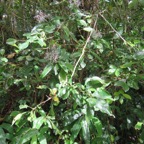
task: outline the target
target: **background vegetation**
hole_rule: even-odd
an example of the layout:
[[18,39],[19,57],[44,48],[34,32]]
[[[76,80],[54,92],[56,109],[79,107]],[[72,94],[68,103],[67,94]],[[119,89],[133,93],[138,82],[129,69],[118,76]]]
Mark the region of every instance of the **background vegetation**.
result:
[[144,120],[144,65],[143,61],[144,57],[144,0],[105,0],[101,1],[95,0],[50,0],[31,0],[27,1],[21,0],[1,0],[0,3],[0,66],[0,125],[0,140],[1,144],[75,144],[137,144],[144,143],[144,132],[143,128]]

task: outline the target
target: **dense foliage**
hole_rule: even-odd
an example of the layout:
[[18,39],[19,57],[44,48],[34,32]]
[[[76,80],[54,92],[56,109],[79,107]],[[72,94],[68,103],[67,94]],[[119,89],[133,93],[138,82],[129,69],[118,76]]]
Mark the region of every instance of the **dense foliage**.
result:
[[1,101],[0,106],[0,140],[1,144],[11,143],[12,144],[48,144],[84,144],[109,144],[144,143],[144,132],[143,128],[144,120],[144,92],[144,65],[143,61],[144,57],[144,28],[143,24],[144,0],[117,0],[106,0],[102,1],[90,0],[66,0],[58,1],[38,0],[25,2],[24,0],[5,1],[1,0],[0,11],[1,18],[0,22],[1,39],[0,48],[0,97]]

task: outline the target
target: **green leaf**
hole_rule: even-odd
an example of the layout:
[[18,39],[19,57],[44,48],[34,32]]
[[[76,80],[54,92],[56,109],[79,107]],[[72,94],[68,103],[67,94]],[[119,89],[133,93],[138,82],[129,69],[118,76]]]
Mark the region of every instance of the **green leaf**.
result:
[[87,101],[90,107],[92,107],[96,105],[97,101],[97,99],[95,98],[89,98],[85,101]]
[[83,59],[80,64],[80,65],[83,69],[86,65],[86,64]]
[[0,54],[3,55],[5,54],[5,49],[0,49]]
[[114,85],[117,86],[121,86],[126,93],[129,89],[129,86],[125,83],[127,82],[121,81],[117,81],[117,83],[116,81]]
[[52,126],[53,130],[55,130],[55,133],[60,135],[61,133],[61,132],[58,128],[56,124],[54,124],[54,122],[50,120],[49,120]]
[[105,84],[104,79],[103,81],[100,77],[94,76],[95,77],[88,78],[86,79],[85,84],[86,86],[91,87],[97,87],[98,85],[98,87],[102,85],[103,84]]
[[16,45],[15,43],[18,41],[16,39],[10,38],[5,42],[8,44],[13,46],[17,46]]
[[128,68],[132,66],[132,65],[136,63],[133,62],[128,62],[120,66],[122,68]]
[[134,58],[138,60],[144,59],[144,50],[140,50],[142,51],[139,51],[134,54]]
[[25,59],[25,56],[20,56],[16,59],[19,61],[21,61]]
[[[105,89],[101,88],[97,88],[96,94],[98,91],[98,95],[100,96],[96,96],[101,99],[106,99],[113,100],[112,97]],[[93,96],[95,94],[94,92]]]
[[45,43],[43,38],[39,38],[38,41],[38,42],[41,47],[46,46],[46,43]]
[[64,88],[60,90],[61,92],[61,97],[64,101],[65,100],[70,96],[70,91],[69,90],[67,91],[66,92],[66,88]]
[[142,28],[141,26],[141,31],[144,31],[144,25]]
[[93,28],[89,27],[85,27],[84,29],[83,27],[83,30],[89,32],[93,31]]
[[11,124],[6,123],[2,123],[0,126],[2,128],[8,131],[8,132],[13,134],[13,128]]
[[121,69],[117,68],[119,69],[116,69],[115,74],[117,77],[120,76]]
[[38,130],[36,129],[29,128],[28,130],[23,133],[18,144],[23,144],[29,141],[30,141],[30,139],[38,134]]
[[96,105],[94,107],[95,111],[101,110],[100,111],[102,112],[114,117],[114,116],[111,111],[109,105],[107,101],[100,99],[98,99]]
[[3,58],[2,56],[1,61],[5,62],[8,62],[8,59],[4,57]]
[[68,69],[66,65],[65,64],[67,63],[59,62],[59,64],[63,71],[66,71],[64,72],[68,73]]
[[102,34],[101,33],[96,31],[97,30],[93,30],[91,37],[95,40],[102,37]]
[[27,41],[23,43],[20,43],[18,46],[18,47],[20,51],[25,49],[29,46],[29,42]]
[[70,36],[71,32],[70,32],[68,27],[67,26],[63,26],[64,35],[63,36],[65,40],[70,41]]
[[53,33],[56,27],[55,25],[50,25],[52,26],[49,25],[45,27],[45,31],[48,33]]
[[57,64],[54,66],[54,72],[56,76],[58,73],[59,67]]
[[22,104],[18,107],[21,109],[25,109],[29,107],[27,104]]
[[85,143],[86,144],[90,144],[90,135],[89,124],[88,123],[84,118],[81,123],[82,127],[82,132]]
[[34,58],[29,55],[27,55],[26,58],[27,61],[32,61]]
[[128,85],[128,86],[137,90],[139,89],[138,83],[136,79],[134,79],[130,78],[130,81],[129,79],[127,83]]
[[143,129],[140,135],[140,137],[142,141],[143,144],[144,140],[144,129]]
[[22,116],[27,112],[22,112],[24,113],[19,113],[19,114],[15,116],[12,122],[12,125],[22,118]]
[[140,130],[142,127],[143,123],[141,122],[137,122],[136,126],[135,124],[135,129],[138,130]]
[[40,78],[42,78],[46,77],[48,73],[52,70],[52,66],[48,64],[47,67],[46,65],[40,76]]
[[69,71],[72,71],[73,69],[73,65],[69,63],[65,63],[65,65]]
[[43,124],[45,120],[45,119],[42,115],[41,117],[34,119],[33,124],[33,128],[40,129],[40,128]]
[[35,135],[34,135],[31,140],[30,144],[38,144],[37,140],[37,136]]
[[83,119],[79,118],[74,124],[72,128],[71,129],[72,136],[71,137],[72,141],[74,142],[74,141],[77,137],[82,127],[81,124],[81,120]]
[[6,136],[3,129],[0,127],[0,143],[2,144],[6,144],[7,143],[6,140]]
[[35,88],[39,89],[48,89],[48,86],[46,85],[40,85]]
[[131,100],[131,96],[127,94],[122,93],[124,94],[122,95],[126,98]]
[[87,24],[85,20],[79,20],[80,24],[83,26],[87,26]]
[[58,76],[59,77],[59,81],[64,84],[67,82],[67,73],[63,70],[61,70]]
[[44,135],[40,135],[38,138],[40,144],[48,144],[45,136]]
[[92,118],[92,122],[96,129],[98,133],[98,136],[102,136],[102,124],[100,120],[98,118],[94,117]]
[[128,8],[133,8],[137,6],[139,2],[139,0],[133,0],[129,2]]

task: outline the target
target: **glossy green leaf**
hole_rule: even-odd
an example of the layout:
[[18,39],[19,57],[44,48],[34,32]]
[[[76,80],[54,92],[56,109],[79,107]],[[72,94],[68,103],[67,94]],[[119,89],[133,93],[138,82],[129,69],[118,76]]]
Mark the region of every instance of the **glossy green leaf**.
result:
[[29,46],[29,42],[27,41],[23,43],[20,43],[18,46],[18,47],[20,51],[25,49]]
[[137,6],[139,2],[139,0],[132,0],[131,2],[130,0],[128,7],[131,8],[137,7]]
[[73,69],[73,65],[69,63],[65,63],[65,65],[69,71],[72,71]]
[[82,68],[86,67],[86,63],[82,60],[80,64],[80,65]]
[[60,63],[59,64],[63,71],[66,71],[64,72],[68,73],[68,69],[65,64],[67,63],[58,62]]
[[16,59],[19,61],[23,61],[26,57],[24,56],[20,56]]
[[96,129],[98,133],[98,136],[102,136],[102,124],[100,120],[96,117],[93,117],[92,120],[92,122]]
[[37,140],[37,136],[35,135],[34,135],[31,140],[30,144],[38,144]]
[[89,32],[93,31],[93,28],[89,27],[85,27],[84,29],[83,27],[83,30]]
[[134,54],[134,58],[138,60],[144,59],[144,50],[140,50],[142,51],[139,51]]
[[37,86],[37,89],[48,89],[48,86],[44,85],[41,85]]
[[70,36],[71,32],[70,32],[68,27],[67,26],[63,26],[64,35],[63,36],[65,40],[70,41]]
[[8,62],[8,59],[4,57],[3,56],[0,60],[4,62]]
[[0,126],[0,143],[2,144],[6,144],[7,143],[6,140],[6,136],[4,131]]
[[59,67],[57,64],[54,66],[54,72],[56,76],[58,73]]
[[95,77],[88,78],[86,79],[85,84],[86,86],[91,87],[97,87],[102,86],[102,84],[106,83],[104,82],[105,81],[100,78],[100,77],[94,76]]
[[77,137],[82,127],[81,124],[81,120],[83,119],[79,118],[74,124],[71,129],[72,136],[71,137],[72,141],[74,142],[74,141]]
[[34,58],[29,55],[27,56],[26,57],[27,62],[28,61],[32,61]]
[[108,71],[109,74],[112,74],[116,71],[117,67],[113,65],[110,65],[110,69]]
[[6,130],[10,133],[13,133],[13,128],[11,124],[7,123],[2,123],[0,126],[2,128]]
[[5,42],[8,44],[14,46],[16,45],[17,40],[12,38],[10,38]]
[[120,66],[122,68],[128,68],[132,66],[132,65],[136,63],[133,62],[128,62]]
[[144,141],[144,130],[143,128],[141,135],[140,133],[140,137],[142,141],[141,143],[143,143]]
[[118,78],[119,77],[121,72],[121,69],[116,69],[115,74]]
[[99,31],[93,30],[91,37],[95,40],[99,38],[102,38],[102,35]]
[[22,116],[27,112],[22,112],[24,113],[19,113],[19,114],[15,116],[12,122],[12,125],[22,118]]
[[43,124],[45,120],[45,119],[42,115],[41,117],[34,119],[33,124],[33,128],[40,129],[40,128]]
[[39,45],[42,47],[46,46],[46,43],[45,43],[43,38],[39,38],[38,41]]
[[52,70],[52,66],[50,65],[46,65],[40,76],[42,78],[46,77],[51,70]]
[[45,31],[48,33],[53,33],[56,27],[54,26],[56,25],[48,25],[45,27]]
[[55,133],[60,135],[61,133],[61,132],[55,123],[51,120],[49,120],[52,126],[52,127],[55,131]]
[[65,100],[70,96],[70,92],[69,89],[66,93],[61,96],[63,100]]
[[129,81],[128,79],[127,85],[128,83],[128,86],[137,90],[139,89],[138,83],[139,82],[134,79],[132,77]]
[[81,110],[79,109],[77,110],[70,111],[72,110],[70,110],[65,112],[64,117],[65,121],[64,119],[64,125],[67,126],[71,124],[77,120],[82,116]]
[[21,138],[20,139],[19,143],[17,144],[23,144],[29,141],[30,141],[30,139],[38,134],[38,130],[36,129],[30,129],[32,128],[29,129],[23,133]]
[[38,138],[40,144],[47,144],[47,141],[45,136],[44,135],[40,135]]
[[127,82],[121,81],[117,81],[117,83],[116,81],[114,85],[117,86],[121,86],[126,93],[129,89],[129,86],[125,83]]
[[101,99],[108,99],[113,100],[112,97],[108,92],[107,90],[106,92],[106,90],[102,88],[98,88],[97,90],[93,95],[96,93],[98,93],[98,96],[97,97]]
[[58,76],[59,77],[59,81],[64,84],[67,82],[67,75],[65,71],[61,70]]
[[87,26],[87,24],[85,20],[79,20],[80,24],[83,26]]
[[27,104],[22,104],[18,107],[21,109],[25,109],[29,107]]
[[4,55],[5,53],[5,49],[0,49],[0,55]]
[[114,116],[111,111],[109,105],[105,100],[99,99],[98,98],[96,105],[94,107],[95,111],[101,110],[100,111],[102,112],[114,117]]
[[135,129],[138,130],[140,130],[142,127],[143,123],[141,122],[137,122],[136,126],[135,124]]
[[82,133],[84,140],[86,144],[90,144],[90,135],[89,124],[88,123],[84,118],[81,123],[82,127]]
[[96,105],[97,101],[97,99],[95,98],[88,98],[87,101],[90,107],[92,107]]
[[130,95],[126,94],[123,94],[124,97],[131,100],[132,99]]

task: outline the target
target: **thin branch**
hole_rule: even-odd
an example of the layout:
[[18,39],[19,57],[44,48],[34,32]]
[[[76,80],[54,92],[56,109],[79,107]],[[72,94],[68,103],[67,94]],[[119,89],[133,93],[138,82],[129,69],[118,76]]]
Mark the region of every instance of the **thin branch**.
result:
[[32,110],[36,110],[35,109],[43,104],[44,104],[53,98],[47,96],[47,99],[46,100],[39,103],[36,107],[32,108]]
[[[93,32],[94,31],[91,31],[88,37],[84,46],[82,50],[82,52],[78,60],[75,65],[72,73],[71,77],[72,79],[74,75],[77,67],[85,52],[87,45],[90,40],[91,36]],[[93,28],[95,28],[97,22],[98,16],[99,15],[97,15]]]
[[108,20],[100,13],[99,14],[105,21],[113,30],[123,41],[125,44],[128,44],[126,40],[118,33]]

